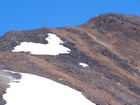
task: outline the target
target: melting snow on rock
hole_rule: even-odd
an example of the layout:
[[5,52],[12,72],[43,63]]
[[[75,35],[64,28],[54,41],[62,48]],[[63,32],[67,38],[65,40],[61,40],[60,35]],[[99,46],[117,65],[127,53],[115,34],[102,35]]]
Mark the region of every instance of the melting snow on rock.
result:
[[84,97],[81,93],[69,87],[58,83],[46,78],[41,77],[34,75],[23,73],[19,73],[23,76],[22,77],[17,84],[17,82],[11,82],[10,84],[10,88],[7,89],[6,94],[3,95],[3,98],[6,100],[7,104],[5,105],[96,105]]
[[31,54],[42,55],[58,55],[62,53],[70,53],[70,49],[66,47],[65,47],[61,44],[65,43],[56,35],[51,33],[48,33],[48,37],[46,39],[48,42],[48,44],[35,43],[31,42],[25,42],[19,43],[21,44],[17,46],[14,48],[15,49],[11,51],[16,52],[22,52],[20,51],[30,52]]
[[89,65],[85,63],[80,62],[79,65],[83,66],[84,67],[88,67]]

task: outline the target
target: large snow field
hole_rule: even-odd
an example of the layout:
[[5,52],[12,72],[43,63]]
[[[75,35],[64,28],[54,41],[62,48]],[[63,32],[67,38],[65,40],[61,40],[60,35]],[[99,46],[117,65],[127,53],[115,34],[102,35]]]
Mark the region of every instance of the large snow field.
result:
[[30,74],[24,73],[19,73],[23,76],[22,77],[20,80],[16,80],[20,82],[15,82],[15,80],[12,82],[10,84],[10,88],[7,89],[6,94],[3,95],[3,97],[6,101],[8,103],[5,105],[96,105],[90,101],[81,94],[82,93],[69,87],[53,81],[49,79],[42,77]]

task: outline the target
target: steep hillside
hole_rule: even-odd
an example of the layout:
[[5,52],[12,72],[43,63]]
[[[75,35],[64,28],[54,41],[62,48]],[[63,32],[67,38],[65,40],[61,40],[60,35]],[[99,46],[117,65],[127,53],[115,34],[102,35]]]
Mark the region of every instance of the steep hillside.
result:
[[[0,70],[9,70],[20,72],[24,72],[39,75],[69,86],[80,91],[90,100],[98,105],[140,105],[140,42],[140,18],[136,16],[119,14],[115,13],[110,13],[97,16],[90,19],[85,23],[74,27],[70,26],[63,27],[50,29],[45,27],[38,29],[23,31],[12,31],[4,34],[0,39]],[[42,44],[45,45],[49,44],[49,41],[45,38],[49,37],[49,33],[55,34],[64,42],[60,44],[69,49],[70,49],[69,53],[61,53],[56,55],[40,54],[34,54],[30,51],[14,51],[15,47],[22,45],[23,41],[29,44],[29,42]],[[7,76],[12,74],[7,74],[2,71],[0,71],[0,78],[2,82],[0,86],[0,92],[1,96],[0,101],[1,101],[0,105],[3,105],[4,101],[2,98],[2,94],[4,93],[7,86],[8,79]],[[36,50],[41,51],[41,47],[35,47]],[[13,77],[19,78],[19,75],[13,75]],[[86,64],[86,67],[81,64]],[[57,48],[54,50],[58,50]]]

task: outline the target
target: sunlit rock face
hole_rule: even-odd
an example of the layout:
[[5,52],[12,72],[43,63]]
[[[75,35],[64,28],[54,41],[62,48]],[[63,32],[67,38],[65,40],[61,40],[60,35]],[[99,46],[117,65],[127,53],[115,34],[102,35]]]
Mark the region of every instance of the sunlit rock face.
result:
[[[139,105],[140,101],[140,36],[140,18],[136,16],[114,13],[105,14],[99,15],[90,19],[86,23],[76,26],[69,26],[53,28],[47,28],[45,27],[37,29],[20,31],[11,31],[4,34],[0,39],[0,70],[6,69],[12,71],[28,73],[48,78],[62,84],[64,84],[74,89],[78,90],[86,97],[91,101],[97,104],[102,105]],[[4,75],[1,71],[0,73],[0,100],[2,100],[2,96],[5,92],[7,84],[6,83],[7,79],[2,79],[7,77],[8,74]],[[2,103],[4,105],[3,101],[0,104]]]

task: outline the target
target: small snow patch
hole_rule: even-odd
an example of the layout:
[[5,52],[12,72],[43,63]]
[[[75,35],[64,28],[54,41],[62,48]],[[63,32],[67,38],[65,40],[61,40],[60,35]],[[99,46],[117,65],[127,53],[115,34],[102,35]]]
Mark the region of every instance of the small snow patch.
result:
[[[8,75],[7,77],[9,78],[10,82],[18,82],[20,81],[12,76]],[[6,70],[2,70],[3,72],[15,74],[19,74],[20,73],[12,71]]]
[[89,65],[85,63],[80,62],[79,65],[84,67],[88,67]]
[[31,54],[40,55],[57,55],[62,54],[66,53],[64,54],[70,53],[71,50],[68,48],[63,46],[62,44],[64,43],[57,35],[50,33],[48,33],[48,37],[46,39],[48,42],[48,44],[44,44],[31,42],[25,42],[19,43],[21,44],[17,46],[13,49],[15,50],[11,50],[14,52],[22,52],[22,51],[26,52],[30,52]]
[[18,72],[6,70],[1,70],[4,72],[16,74],[15,73],[17,74]]

